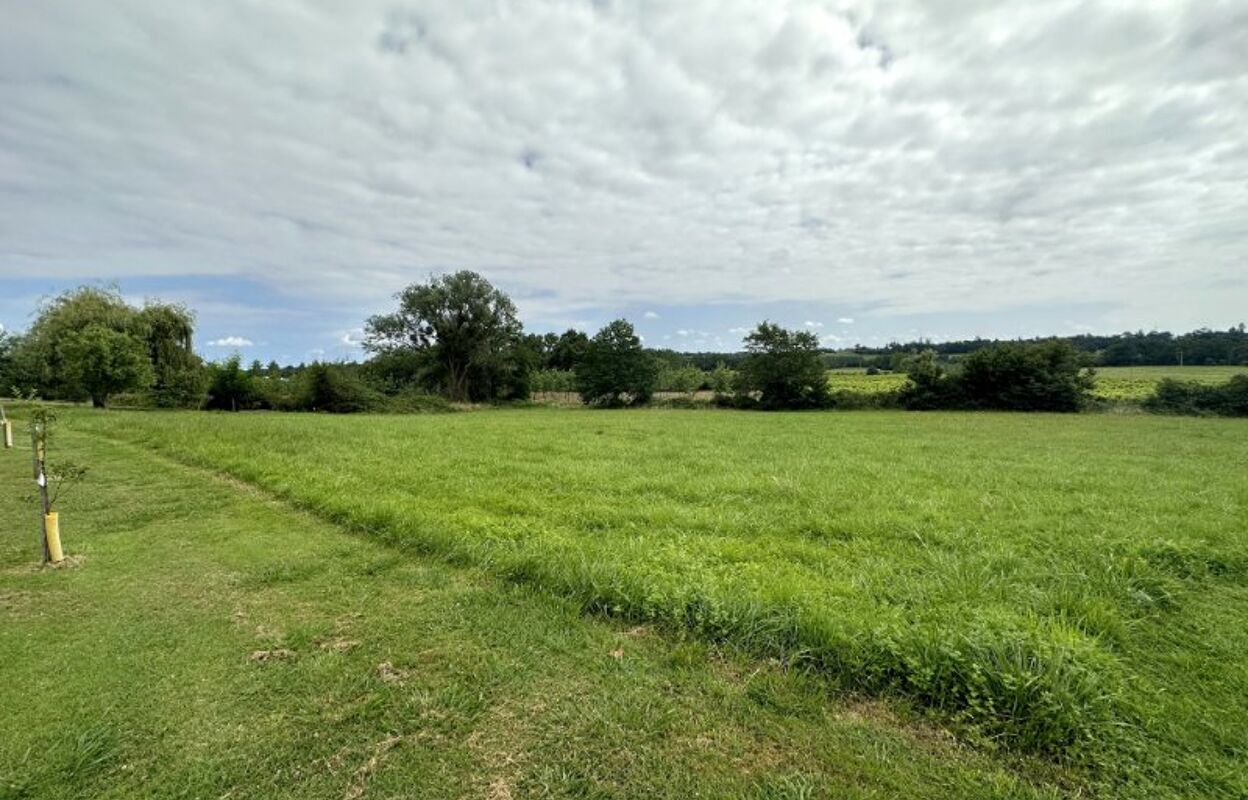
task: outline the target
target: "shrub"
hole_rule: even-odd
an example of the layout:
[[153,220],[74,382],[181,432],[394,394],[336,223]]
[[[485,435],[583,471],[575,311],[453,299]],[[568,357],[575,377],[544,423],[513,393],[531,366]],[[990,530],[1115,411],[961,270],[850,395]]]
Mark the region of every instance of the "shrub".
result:
[[368,410],[371,404],[371,392],[357,377],[341,367],[317,362],[308,367],[302,375],[296,405],[302,410],[335,413],[350,413]]
[[927,410],[956,407],[961,404],[960,388],[957,382],[949,376],[944,368],[938,361],[934,351],[927,350],[899,361],[899,366],[904,369],[908,377],[908,383],[900,390],[899,401],[903,407],[914,410]]
[[151,404],[157,407],[168,408],[197,408],[204,404],[207,383],[209,375],[200,365],[196,364],[182,369],[170,370],[166,371],[164,380],[151,388],[149,395]]
[[928,350],[903,362],[909,381],[901,394],[901,402],[908,408],[920,410],[950,408],[1067,412],[1078,411],[1088,404],[1093,383],[1092,372],[1084,369],[1081,354],[1067,342],[1052,341],[1036,343],[1005,343],[982,348],[972,353],[963,360],[959,371],[950,373],[937,361],[935,352]]
[[1248,416],[1248,375],[1235,375],[1226,384],[1212,385],[1168,379],[1160,380],[1153,394],[1143,402],[1144,409],[1157,413],[1233,416]]
[[1000,410],[1069,412],[1078,411],[1087,404],[1094,382],[1092,373],[1084,369],[1082,355],[1069,343],[1061,340],[1037,343],[1006,343],[980,349],[970,354],[963,362],[957,382],[962,398],[968,407]]

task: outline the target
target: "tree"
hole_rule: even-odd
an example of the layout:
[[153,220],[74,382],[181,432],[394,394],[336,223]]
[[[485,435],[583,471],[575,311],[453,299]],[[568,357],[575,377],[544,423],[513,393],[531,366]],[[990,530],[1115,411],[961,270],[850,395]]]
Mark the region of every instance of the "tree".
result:
[[[115,287],[103,288],[86,286],[68,291],[41,305],[37,318],[13,354],[12,381],[47,398],[77,400],[91,396],[81,380],[86,372],[67,358],[66,349],[81,334],[93,327],[107,330],[134,339],[142,349],[152,375],[142,383],[151,385],[153,399],[160,405],[197,404],[202,394],[202,364],[192,349],[194,315],[183,306],[151,301],[141,310],[129,305]],[[97,346],[104,341],[97,335]]]
[[89,395],[75,378],[79,370],[70,369],[64,351],[66,344],[77,335],[94,326],[131,336],[141,343],[141,327],[135,309],[128,305],[115,288],[80,287],[66,292],[43,304],[35,321],[25,335],[14,357],[20,364],[24,382],[45,398],[81,400]]
[[18,362],[14,357],[20,343],[20,338],[0,329],[0,397],[16,389],[22,381],[18,367]]
[[577,388],[583,401],[589,405],[615,407],[644,404],[652,396],[658,375],[658,366],[654,358],[643,347],[631,324],[620,318],[609,323],[594,336],[575,370]]
[[349,373],[339,366],[315,362],[306,369],[302,376],[303,383],[297,405],[304,410],[334,413],[352,413],[366,410],[369,404],[368,391],[355,375]]
[[708,380],[710,387],[715,394],[717,398],[725,397],[730,394],[736,379],[736,373],[725,365],[724,361],[720,361],[715,366],[709,375]]
[[202,360],[193,352],[194,314],[184,306],[160,303],[149,303],[138,314],[139,327],[146,342],[153,373],[151,393],[154,403],[159,406],[198,406],[203,399],[205,384]]
[[831,402],[827,376],[821,361],[819,340],[815,334],[807,331],[791,331],[765,320],[745,338],[746,357],[739,367],[737,381],[738,397],[743,401],[752,397],[761,409],[795,409],[827,407]]
[[105,408],[110,396],[123,391],[147,388],[152,382],[152,369],[142,342],[133,336],[96,324],[68,337],[60,347],[63,379],[72,390],[89,396],[94,407]]
[[254,377],[241,367],[241,356],[235,354],[221,364],[214,364],[210,367],[207,408],[234,411],[249,408],[255,404],[258,394]]
[[367,322],[365,347],[372,352],[382,354],[410,351],[421,355],[424,366],[420,376],[454,400],[492,399],[518,381],[507,372],[524,368],[513,360],[523,330],[512,301],[481,276],[470,270],[436,277],[425,283],[411,285],[398,294],[399,308],[395,313],[372,316]]
[[568,370],[575,370],[577,365],[584,357],[590,345],[590,338],[586,333],[573,329],[569,329],[555,339],[551,346],[543,366],[547,369]]

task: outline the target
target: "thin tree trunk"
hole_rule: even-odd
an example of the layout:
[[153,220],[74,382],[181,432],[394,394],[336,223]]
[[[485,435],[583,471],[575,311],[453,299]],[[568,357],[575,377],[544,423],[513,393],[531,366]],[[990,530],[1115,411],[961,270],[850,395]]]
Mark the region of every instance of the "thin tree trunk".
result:
[[45,452],[38,425],[32,425],[32,458],[34,478],[39,487],[40,495],[40,533],[41,563],[46,564],[50,559],[46,528],[46,517],[50,510],[50,506],[45,468]]

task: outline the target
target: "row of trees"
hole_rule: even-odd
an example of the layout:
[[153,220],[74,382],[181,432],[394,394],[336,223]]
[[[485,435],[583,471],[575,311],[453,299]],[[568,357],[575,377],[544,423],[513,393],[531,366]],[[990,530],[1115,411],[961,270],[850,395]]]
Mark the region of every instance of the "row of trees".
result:
[[[1058,339],[1085,356],[1093,366],[1191,365],[1248,365],[1248,328],[1242,323],[1223,331],[1202,329],[1179,335],[1162,331],[1127,332],[1110,336],[1085,334]],[[824,364],[830,368],[847,367],[874,367],[882,369],[899,369],[902,361],[919,352],[931,349],[943,361],[958,361],[974,352],[1001,344],[998,340],[977,338],[936,343],[926,341],[894,342],[882,347],[857,346],[851,349],[824,354]],[[719,354],[696,354],[704,358],[724,358]],[[1035,342],[1050,341],[1055,337],[1049,337]]]
[[[238,357],[206,366],[192,351],[194,315],[182,306],[150,302],[139,308],[129,304],[114,290],[81,287],[48,303],[24,337],[0,337],[0,386],[14,386],[53,399],[86,400],[103,407],[119,392],[141,392],[151,403],[236,410],[261,408],[345,412],[374,409],[404,410],[429,407],[431,395],[453,402],[492,402],[525,399],[536,388],[576,391],[588,405],[610,407],[647,404],[659,389],[691,394],[709,388],[720,405],[759,409],[810,409],[862,403],[863,399],[830,392],[825,352],[814,334],[764,321],[745,337],[743,352],[732,359],[733,369],[720,362],[706,371],[677,353],[647,349],[628,320],[613,320],[592,336],[572,329],[560,334],[526,335],[511,299],[474,272],[462,271],[414,284],[396,295],[397,309],[367,320],[365,345],[371,357],[363,364],[243,367]],[[951,363],[932,348],[917,353],[893,350],[888,367],[906,372],[910,379],[898,393],[873,398],[869,403],[917,409],[954,408],[1074,411],[1089,403],[1092,356],[1065,340],[982,344]],[[1168,405],[1195,409],[1235,405],[1192,390],[1188,399]]]

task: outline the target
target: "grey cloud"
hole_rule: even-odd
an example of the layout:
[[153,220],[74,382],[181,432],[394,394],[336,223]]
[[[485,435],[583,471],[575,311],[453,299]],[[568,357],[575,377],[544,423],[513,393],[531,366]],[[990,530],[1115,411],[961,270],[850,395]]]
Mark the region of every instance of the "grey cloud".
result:
[[1208,288],[1248,260],[1242,221],[1248,217],[1248,59],[1248,14],[1238,2],[873,3],[867,2],[498,3],[475,0],[325,4],[287,0],[256,5],[206,4],[171,13],[152,0],[119,0],[104,6],[45,0],[6,8],[0,56],[0,276],[243,275],[306,296],[381,303],[401,284],[447,267],[480,269],[520,293],[547,291],[537,302],[552,312],[602,304],[799,300],[854,303],[891,314],[1114,300],[1130,313],[1176,326],[1229,321],[1248,300],[1242,288]]

